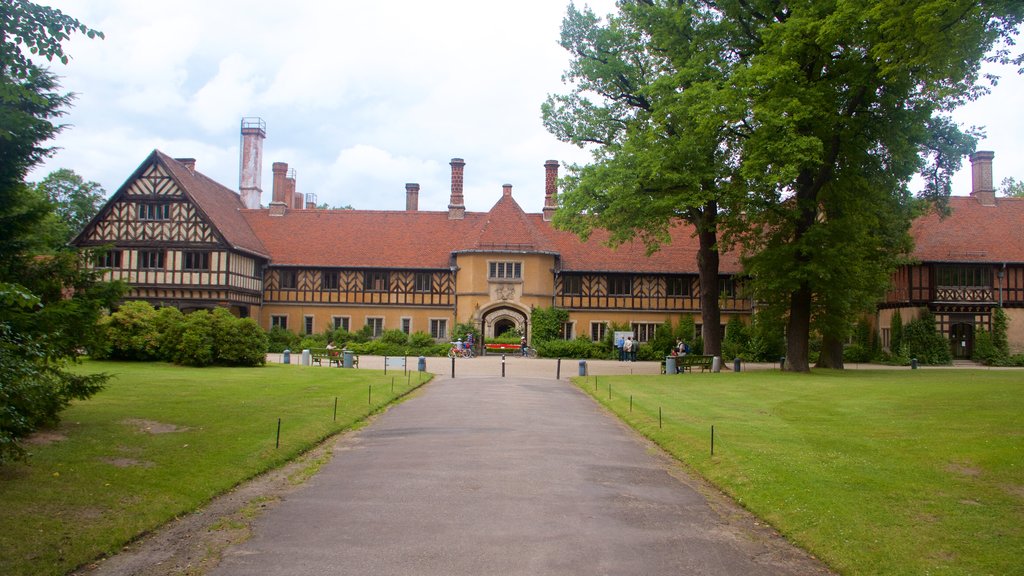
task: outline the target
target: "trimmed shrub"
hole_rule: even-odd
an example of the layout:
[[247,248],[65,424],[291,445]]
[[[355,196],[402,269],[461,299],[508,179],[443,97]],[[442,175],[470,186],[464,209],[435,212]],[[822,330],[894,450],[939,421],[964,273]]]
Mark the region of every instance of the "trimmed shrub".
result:
[[277,326],[273,326],[268,333],[268,348],[269,352],[282,353],[285,349],[294,350],[298,349],[300,340],[299,336],[287,329]]
[[182,325],[182,331],[173,356],[173,361],[177,364],[200,367],[214,364],[214,318],[207,310],[198,310],[187,315]]
[[235,318],[228,332],[218,335],[219,342],[217,363],[232,366],[263,366],[266,362],[266,352],[268,344],[268,339],[266,334],[252,318]]
[[551,358],[576,358],[580,359],[601,358],[606,357],[606,354],[601,343],[596,343],[584,337],[577,337],[576,339],[570,340],[550,340],[541,342],[537,344],[538,355]]
[[105,346],[97,350],[99,357],[119,360],[140,361],[159,359],[159,334],[156,327],[157,311],[146,301],[130,301],[123,304],[118,310],[100,322],[100,328],[104,333]]

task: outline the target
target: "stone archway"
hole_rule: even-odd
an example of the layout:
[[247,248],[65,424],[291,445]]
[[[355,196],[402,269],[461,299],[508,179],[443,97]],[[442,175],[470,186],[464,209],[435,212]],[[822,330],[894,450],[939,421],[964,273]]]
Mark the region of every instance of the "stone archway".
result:
[[481,326],[481,331],[485,339],[491,339],[510,329],[514,329],[529,338],[529,317],[527,313],[519,308],[506,305],[502,305],[491,309],[483,311],[480,318]]

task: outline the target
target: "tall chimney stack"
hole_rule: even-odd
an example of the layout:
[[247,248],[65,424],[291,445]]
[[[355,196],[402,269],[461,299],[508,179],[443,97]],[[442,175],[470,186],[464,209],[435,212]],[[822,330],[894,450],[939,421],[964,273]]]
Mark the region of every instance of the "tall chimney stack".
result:
[[418,183],[408,183],[405,185],[406,189],[406,211],[414,212],[418,210],[418,197],[420,186]]
[[303,209],[305,205],[304,197],[302,193],[296,192],[296,182],[297,174],[294,168],[293,168],[288,171],[286,178],[287,186],[287,197],[291,199],[292,207],[296,209]]
[[288,191],[287,175],[288,171],[288,164],[283,162],[276,162],[272,164],[273,180],[273,184],[272,199],[273,203],[289,205],[291,201],[287,195]]
[[449,220],[460,220],[465,218],[465,209],[463,193],[464,171],[465,161],[460,158],[452,158],[450,163],[451,167],[451,197],[449,207]]
[[994,151],[977,151],[970,155],[970,159],[972,166],[972,189],[971,196],[976,198],[982,205],[991,206],[995,206],[995,189],[993,184],[992,163],[994,156]]
[[545,200],[543,210],[543,221],[551,221],[555,212],[557,211],[557,184],[559,165],[558,160],[547,160],[544,165],[545,169]]
[[262,154],[263,141],[266,135],[264,121],[260,118],[243,118],[241,122],[240,167],[240,173],[239,189],[242,202],[245,208],[258,209],[260,205],[262,192],[261,183]]
[[511,197],[512,195],[512,188],[513,188],[512,184],[503,184],[503,188],[502,193],[503,193],[503,197]]

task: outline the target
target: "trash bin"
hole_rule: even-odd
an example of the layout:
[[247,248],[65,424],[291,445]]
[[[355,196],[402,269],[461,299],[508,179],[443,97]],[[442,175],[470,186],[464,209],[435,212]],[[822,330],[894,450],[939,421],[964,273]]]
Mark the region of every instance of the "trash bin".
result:
[[741,361],[739,357],[735,358],[734,357],[733,368],[734,372],[739,373],[741,370]]
[[342,351],[343,355],[343,368],[353,368],[353,354],[351,350],[345,349]]
[[672,356],[667,356],[665,362],[665,374],[676,374],[677,372],[676,358]]
[[587,364],[585,360],[580,360],[579,363],[579,371],[578,375],[581,376],[587,376]]
[[303,349],[301,353],[300,361],[300,365],[305,366],[311,366],[311,351],[308,349]]
[[720,356],[714,356],[712,363],[712,373],[720,373],[722,365],[722,361]]
[[911,369],[917,369],[918,367],[918,362],[917,358],[912,358],[911,361]]
[[417,367],[419,372],[425,372],[426,368],[426,361],[424,356],[419,356],[418,358],[418,362]]
[[290,350],[286,348],[283,352],[282,363],[285,364],[289,364],[290,362]]

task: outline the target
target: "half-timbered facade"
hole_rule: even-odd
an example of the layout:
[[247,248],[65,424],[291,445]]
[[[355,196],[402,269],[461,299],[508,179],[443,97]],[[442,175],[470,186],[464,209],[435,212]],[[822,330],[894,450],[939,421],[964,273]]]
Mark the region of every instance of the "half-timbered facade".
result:
[[86,248],[107,248],[96,255],[95,267],[109,270],[107,278],[126,281],[132,288],[127,298],[146,300],[158,306],[173,306],[186,310],[225,305],[243,317],[261,304],[263,284],[262,276],[268,256],[239,213],[238,194],[196,172],[193,159],[172,159],[155,150],[131,177],[111,198],[75,241],[75,245]]
[[[259,167],[264,129],[262,122],[243,122],[241,195],[197,172],[194,159],[175,159],[155,150],[116,193],[75,241],[80,247],[109,247],[91,264],[132,285],[129,298],[186,309],[228,306],[237,314],[254,316],[263,327],[281,326],[300,333],[319,333],[332,328],[425,332],[438,339],[450,339],[456,323],[472,323],[488,337],[513,329],[529,335],[531,309],[554,306],[570,312],[562,336],[601,339],[612,324],[631,326],[641,342],[649,339],[658,325],[689,316],[701,325],[696,235],[683,223],[671,230],[671,241],[649,256],[640,242],[628,242],[615,249],[607,247],[607,235],[596,230],[586,242],[550,225],[556,206],[557,161],[546,161],[543,213],[524,213],[507,184],[489,212],[467,212],[463,204],[463,160],[452,159],[452,197],[447,211],[419,211],[417,184],[406,184],[407,206],[405,211],[321,210],[304,201],[285,163],[275,163],[272,202],[260,205]],[[934,312],[957,357],[970,356],[975,330],[990,328],[992,307],[1003,306],[1011,317],[1011,342],[1016,351],[1024,346],[1024,199],[996,199],[991,184],[991,152],[975,157],[976,189],[972,196],[951,198],[951,217],[926,216],[914,224],[916,262],[900,269],[878,311],[877,324],[885,345],[893,312],[898,309],[906,322],[924,307]],[[719,295],[725,325],[733,316],[750,316],[753,307],[736,281],[741,269],[735,253],[721,253]]]

